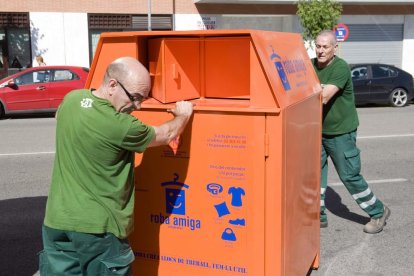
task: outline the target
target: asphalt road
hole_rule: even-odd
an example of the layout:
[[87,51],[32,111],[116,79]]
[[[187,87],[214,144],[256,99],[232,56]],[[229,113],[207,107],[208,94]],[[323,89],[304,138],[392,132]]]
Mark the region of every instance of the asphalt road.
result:
[[365,214],[354,201],[335,174],[333,166],[330,167],[329,181],[330,187],[327,191],[327,203],[329,227],[321,230],[321,264],[319,270],[311,272],[310,276],[405,276],[414,275],[414,215],[413,211],[414,205],[413,197],[414,193],[414,151],[412,147],[414,140],[414,125],[412,121],[414,114],[414,104],[401,109],[386,107],[370,107],[358,108],[360,123],[357,143],[361,150],[362,166],[362,173],[376,196],[382,200],[390,208],[392,213],[387,225],[381,233],[374,235],[365,234],[362,230],[363,226],[368,220]]
[[[309,272],[309,276],[363,276],[414,275],[414,262],[412,261],[414,253],[414,169],[414,123],[414,104],[404,108],[376,107],[368,107],[358,108],[360,123],[358,145],[362,152],[362,172],[377,197],[390,207],[392,213],[388,223],[383,232],[373,235],[362,233],[362,227],[368,220],[367,216],[362,212],[342,185],[335,174],[332,165],[329,175],[330,186],[327,191],[327,202],[329,227],[321,230],[321,250],[320,269]],[[53,117],[19,117],[0,121],[0,262],[0,275],[33,275],[37,273],[38,267],[37,252],[41,250],[41,226],[54,156],[54,133],[55,121]]]

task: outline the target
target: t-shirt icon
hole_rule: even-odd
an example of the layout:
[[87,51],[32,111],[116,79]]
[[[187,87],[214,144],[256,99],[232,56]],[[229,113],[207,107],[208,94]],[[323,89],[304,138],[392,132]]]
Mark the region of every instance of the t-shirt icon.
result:
[[232,194],[232,198],[231,203],[232,206],[238,207],[242,206],[242,196],[246,195],[245,194],[245,192],[243,188],[237,187],[230,187],[228,191],[229,194]]

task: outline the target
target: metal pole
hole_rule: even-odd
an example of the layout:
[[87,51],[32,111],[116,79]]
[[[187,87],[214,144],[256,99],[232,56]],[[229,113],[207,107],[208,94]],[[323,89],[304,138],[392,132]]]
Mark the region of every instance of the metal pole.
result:
[[173,4],[172,10],[173,8],[172,21],[172,30],[175,30],[175,21],[176,13],[175,4],[175,0],[173,0],[172,4]]
[[151,31],[152,27],[151,29],[151,0],[148,0],[148,31]]

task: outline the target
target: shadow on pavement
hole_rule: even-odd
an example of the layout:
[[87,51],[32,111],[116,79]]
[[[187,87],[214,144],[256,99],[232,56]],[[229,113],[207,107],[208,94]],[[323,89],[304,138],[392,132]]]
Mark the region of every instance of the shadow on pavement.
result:
[[[1,215],[0,230],[0,267],[2,267],[1,275],[34,275],[38,270],[38,258],[37,253],[42,249],[41,226],[43,221],[46,202],[47,197],[33,197],[25,198],[11,199],[0,201],[0,211]],[[326,191],[326,198],[325,203],[327,208],[332,214],[340,217],[360,224],[364,224],[368,222],[369,218],[352,212],[342,202],[342,198],[332,188],[328,187]]]
[[42,118],[51,118],[55,117],[55,112],[51,113],[51,112],[47,113],[41,113],[25,114],[21,114],[5,115],[5,116],[0,118],[6,120],[6,119],[10,120],[21,119]]
[[43,221],[46,202],[46,197],[32,197],[28,198],[9,199],[0,201],[0,212],[1,216],[0,229],[0,259],[1,275],[34,275],[38,269],[38,258],[37,253],[42,249],[41,226]]
[[[328,186],[326,191],[325,204],[326,208],[333,214],[344,219],[348,220],[364,225],[370,220],[368,216],[364,216],[354,213],[349,210],[347,206],[342,203],[342,199],[339,194],[336,193],[332,188]],[[329,222],[329,218],[328,216],[328,220]]]
[[[347,220],[360,224],[364,225],[370,220],[368,216],[363,216],[350,211],[347,206],[342,203],[342,199],[340,195],[334,190],[328,186],[326,191],[325,198],[325,206],[332,214]],[[313,271],[318,271],[310,268],[306,276],[311,276]],[[329,220],[329,214],[328,216],[328,222]]]

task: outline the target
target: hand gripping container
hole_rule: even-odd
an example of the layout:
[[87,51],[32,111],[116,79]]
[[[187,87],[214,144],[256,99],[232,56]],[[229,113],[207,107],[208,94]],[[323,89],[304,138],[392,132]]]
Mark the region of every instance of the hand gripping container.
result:
[[204,275],[305,276],[310,268],[317,268],[319,264],[320,236],[319,220],[321,117],[321,88],[299,34],[250,30],[215,30],[211,31],[171,31],[103,33],[99,41],[87,83],[87,87],[95,87],[100,83],[107,65],[119,56],[132,56],[142,62],[150,71],[152,83],[151,96],[134,115],[147,124],[157,125],[173,117],[167,111],[177,100],[191,100],[194,104],[194,115],[182,135],[168,146],[153,148],[136,155],[135,181],[136,185],[135,230],[129,239],[135,254],[134,275],[149,276],[200,276]]

